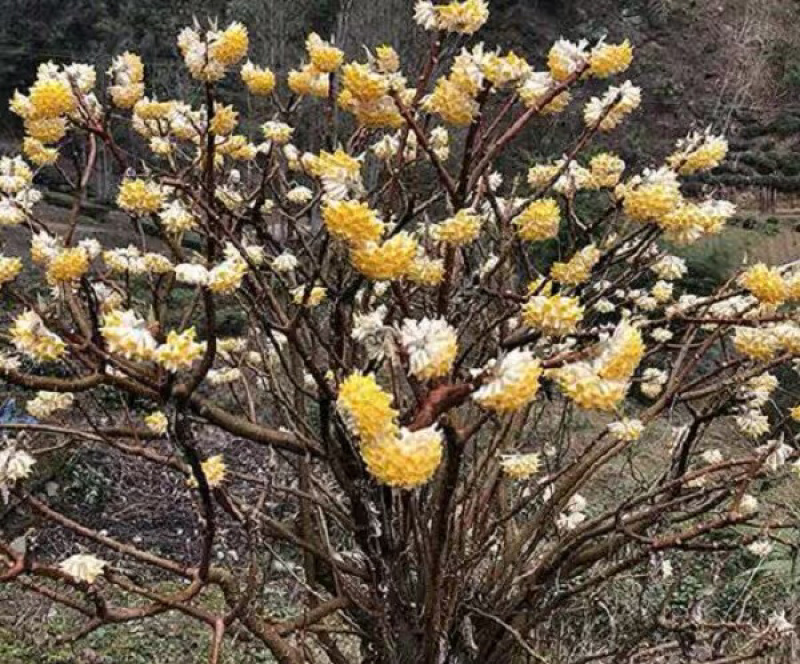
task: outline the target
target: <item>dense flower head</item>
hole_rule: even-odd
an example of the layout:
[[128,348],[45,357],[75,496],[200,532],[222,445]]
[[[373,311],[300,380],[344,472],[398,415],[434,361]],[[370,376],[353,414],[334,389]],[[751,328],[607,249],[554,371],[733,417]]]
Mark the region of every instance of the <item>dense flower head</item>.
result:
[[242,281],[248,270],[248,266],[245,260],[238,255],[226,259],[209,271],[207,285],[212,292],[222,294],[227,294],[231,293],[240,287]]
[[517,82],[525,78],[531,71],[530,65],[521,57],[510,51],[507,55],[501,56],[497,53],[491,53],[486,56],[481,63],[481,68],[483,73],[487,80],[491,82],[495,88],[499,89]]
[[363,193],[363,187],[361,177],[361,161],[350,155],[340,148],[332,153],[324,151],[308,160],[307,170],[314,176],[319,178],[322,182],[325,195],[328,200],[342,200],[348,197],[352,193]]
[[527,479],[538,472],[541,466],[541,456],[537,453],[518,453],[502,455],[500,459],[500,465],[504,473],[517,480]]
[[633,58],[633,48],[627,39],[619,44],[607,44],[602,41],[593,48],[590,55],[590,73],[599,78],[604,78],[621,73],[627,70],[631,63]]
[[727,221],[735,212],[735,205],[726,201],[707,200],[700,203],[682,201],[672,211],[657,219],[656,223],[665,231],[665,237],[676,244],[683,245],[689,245],[704,236],[719,233]]
[[424,286],[435,286],[441,283],[445,272],[444,260],[440,259],[431,258],[423,254],[418,254],[412,263],[406,275],[405,275],[408,280],[416,284]]
[[590,278],[592,270],[599,260],[602,252],[593,244],[588,245],[572,256],[568,262],[557,262],[552,265],[551,270],[551,278],[555,281],[567,285],[575,286],[585,282]]
[[399,279],[407,275],[413,266],[418,250],[417,241],[409,234],[403,231],[393,236],[381,244],[371,243],[354,249],[351,255],[353,264],[361,273],[371,279],[379,281],[389,281]]
[[384,233],[384,225],[373,210],[365,203],[357,201],[327,201],[322,209],[322,216],[328,232],[335,237],[357,247],[373,242],[378,242]]
[[159,183],[137,178],[128,178],[122,181],[117,199],[118,204],[124,210],[136,214],[150,214],[157,213],[164,204],[166,195]]
[[361,447],[361,453],[369,473],[382,483],[392,487],[410,489],[423,485],[431,479],[441,462],[443,451],[441,432],[432,427],[416,431],[402,429],[398,435],[385,437]]
[[451,369],[458,350],[456,331],[445,320],[424,318],[422,320],[406,319],[400,331],[401,343],[408,356],[410,372],[417,378],[421,380],[428,380],[446,375]]
[[714,136],[709,128],[703,133],[694,132],[685,138],[678,141],[675,152],[666,159],[669,166],[684,175],[711,170],[720,164],[728,153],[728,142],[723,136]]
[[625,168],[625,162],[617,156],[609,153],[603,152],[593,157],[590,161],[590,170],[593,181],[593,185],[597,188],[614,188],[619,182],[622,174]]
[[224,30],[209,33],[209,57],[214,59],[226,66],[234,65],[246,56],[249,45],[249,40],[247,28],[239,22],[234,22]]
[[293,70],[289,72],[287,82],[291,91],[298,95],[310,95],[324,98],[328,97],[329,91],[329,77],[319,72],[311,66],[308,65],[299,70]]
[[19,450],[12,446],[8,446],[0,450],[0,491],[6,491],[9,486],[28,477],[36,461],[32,456],[23,450]]
[[161,411],[154,411],[145,416],[144,421],[147,428],[152,432],[156,434],[162,435],[166,433],[168,429],[168,419],[165,413]]
[[661,258],[649,268],[661,279],[668,280],[675,280],[680,279],[687,273],[687,267],[684,260],[675,256],[666,255]]
[[18,315],[10,329],[11,340],[18,351],[40,362],[54,361],[60,359],[66,351],[66,346],[63,340],[47,328],[44,322],[38,314],[30,309]]
[[29,116],[30,120],[51,119],[66,115],[74,111],[78,103],[69,82],[63,78],[39,78],[30,89],[29,99],[31,106],[31,112]]
[[144,66],[140,57],[136,53],[126,52],[114,58],[108,73],[111,78],[111,86],[109,90],[114,104],[118,107],[124,109],[131,109],[144,95]]
[[551,377],[555,379],[561,390],[568,398],[584,409],[606,412],[613,411],[622,401],[627,393],[628,385],[625,381],[605,379],[598,375],[597,371],[588,363],[584,362],[572,363],[551,372]]
[[529,109],[536,108],[544,115],[560,113],[566,109],[571,99],[571,93],[567,90],[552,94],[558,83],[549,72],[528,72],[521,81],[518,87],[517,92],[524,105]]
[[675,209],[682,200],[679,184],[675,173],[671,170],[664,168],[655,171],[646,170],[641,178],[635,178],[624,186],[624,193],[623,207],[627,216],[636,221],[646,222],[660,219]]
[[30,400],[26,405],[27,412],[38,419],[44,419],[49,417],[54,413],[60,410],[66,410],[72,406],[74,399],[74,395],[70,393],[62,393],[46,391],[39,391],[34,399]]
[[35,165],[40,166],[53,165],[57,160],[60,152],[55,148],[48,148],[42,141],[27,135],[23,140],[23,152],[28,159]]
[[470,244],[479,237],[483,221],[482,216],[472,210],[466,209],[462,209],[453,216],[431,228],[431,236],[438,241],[457,246],[461,246]]
[[417,23],[427,30],[442,30],[469,35],[478,31],[486,22],[489,16],[489,10],[487,0],[452,0],[448,3],[435,5],[433,2],[418,0],[415,6],[415,19]]
[[739,276],[738,283],[761,301],[768,304],[780,305],[787,299],[788,293],[787,284],[778,268],[768,266],[763,263],[759,263],[749,268]]
[[397,437],[399,430],[396,421],[399,414],[392,406],[392,397],[379,386],[373,374],[353,373],[342,382],[337,400],[337,407],[350,428],[360,439],[363,445],[370,446],[385,440]]
[[7,283],[13,281],[22,270],[23,266],[21,258],[15,257],[7,257],[0,254],[0,287]]
[[196,329],[192,327],[179,333],[175,330],[170,331],[165,342],[156,349],[155,358],[167,371],[177,371],[184,368],[188,368],[204,354],[207,344],[196,341]]
[[772,329],[766,328],[737,326],[734,331],[733,343],[736,350],[751,359],[763,361],[768,361],[773,359],[780,349],[780,341]]
[[542,369],[540,363],[531,352],[519,349],[514,349],[506,355],[496,364],[489,368],[490,380],[473,394],[473,398],[483,407],[500,413],[513,412],[525,406],[535,399],[539,388],[539,380],[542,374]]
[[600,131],[610,131],[620,124],[625,117],[638,108],[641,102],[641,92],[639,88],[632,85],[630,81],[626,81],[619,87],[610,87],[603,97],[594,97],[586,104],[584,111],[584,119],[587,126],[591,128],[597,127]]
[[448,78],[440,78],[431,94],[424,100],[424,108],[428,111],[436,114],[441,117],[443,121],[457,127],[463,127],[471,124],[479,109],[478,104],[470,92],[466,91],[459,84]]
[[587,49],[588,43],[584,40],[577,43],[570,42],[564,39],[558,39],[548,53],[548,67],[553,78],[558,81],[564,81],[577,72],[581,70],[586,66],[589,56]]
[[146,321],[135,312],[131,310],[112,310],[105,315],[100,331],[107,344],[109,351],[113,353],[119,353],[128,359],[144,361],[153,359],[157,346],[157,342],[148,328]]
[[311,33],[306,40],[306,49],[312,65],[318,72],[325,73],[331,73],[337,70],[342,63],[344,58],[344,54],[342,50],[325,41],[316,33]]
[[542,241],[557,237],[560,220],[560,209],[555,199],[551,198],[546,198],[533,201],[514,219],[514,223],[517,227],[518,233],[522,239],[529,241]]
[[47,268],[47,276],[48,282],[52,284],[63,283],[68,283],[77,280],[89,271],[89,256],[86,250],[81,247],[74,247],[72,248],[62,249],[55,254],[50,261]]
[[267,67],[259,67],[248,61],[242,66],[241,73],[241,77],[247,88],[250,93],[255,95],[264,96],[268,95],[274,90],[276,82],[275,74]]
[[522,317],[525,324],[541,332],[546,335],[559,336],[570,334],[575,331],[579,322],[583,319],[584,309],[580,304],[580,300],[576,297],[567,297],[560,295],[535,295],[522,307]]
[[640,363],[645,351],[645,345],[640,330],[624,319],[617,327],[613,334],[606,344],[596,362],[598,374],[601,378],[615,380],[626,380],[630,378]]

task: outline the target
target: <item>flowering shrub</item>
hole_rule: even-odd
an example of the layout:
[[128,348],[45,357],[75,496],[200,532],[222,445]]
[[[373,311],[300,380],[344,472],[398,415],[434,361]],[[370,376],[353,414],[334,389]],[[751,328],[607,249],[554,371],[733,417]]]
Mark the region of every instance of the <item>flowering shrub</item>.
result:
[[[680,178],[712,169],[725,157],[727,142],[709,131],[683,138],[662,165],[634,174],[618,156],[594,147],[640,106],[642,92],[629,81],[607,86],[605,79],[623,74],[634,58],[631,44],[556,42],[540,71],[517,54],[465,43],[489,18],[486,0],[464,0],[441,5],[417,1],[413,18],[431,39],[427,59],[412,73],[388,44],[352,61],[334,44],[310,34],[306,61],[283,78],[248,58],[248,30],[241,24],[183,29],[177,43],[202,102],[147,97],[147,65],[129,51],[113,59],[104,96],[91,66],[43,64],[30,91],[15,93],[10,108],[24,120],[23,156],[0,158],[0,224],[5,235],[30,236],[30,256],[0,256],[0,288],[13,309],[1,341],[0,376],[24,396],[32,420],[0,421],[8,437],[0,458],[0,487],[12,506],[80,536],[82,549],[63,561],[0,543],[3,582],[20,584],[76,611],[86,622],[74,639],[102,626],[175,610],[207,624],[213,637],[208,660],[218,663],[226,634],[245,630],[280,662],[515,662],[518,654],[556,662],[642,658],[689,634],[746,660],[768,650],[787,629],[782,616],[701,621],[671,606],[675,564],[744,549],[763,557],[789,516],[760,510],[757,495],[767,478],[785,477],[796,452],[789,443],[800,409],[769,410],[779,384],[775,372],[800,354],[800,268],[754,265],[707,297],[686,291],[686,263],[670,251],[721,232],[735,208],[725,200],[687,198]],[[189,496],[201,532],[190,554],[157,551],[81,523],[48,503],[29,480],[54,436],[165,469],[171,479],[163,500]],[[122,175],[116,205],[136,226],[156,229],[127,248],[79,238],[78,220],[103,150]],[[582,102],[585,128],[560,159],[513,174],[495,170],[523,129]],[[60,164],[65,141],[81,146],[74,205],[61,231],[40,215],[36,170]],[[292,619],[271,614],[259,589],[277,573],[262,564],[275,543],[298,568],[281,580],[302,590]],[[650,589],[642,601],[603,604],[604,618],[575,626],[579,602],[633,587]],[[221,528],[244,535],[239,563],[221,564],[216,554]],[[300,105],[327,117],[323,136],[291,122]],[[145,165],[114,139],[127,123],[149,155]],[[254,475],[237,468],[237,448],[257,449],[264,473]],[[733,430],[738,443],[725,453],[709,447],[709,432]],[[226,95],[236,84],[251,97],[249,117]],[[225,312],[244,312],[236,334],[221,332]],[[344,656],[337,630],[351,632],[359,655]],[[178,590],[164,591],[146,568],[182,582]],[[225,601],[209,609],[201,593],[213,585]],[[650,465],[633,470],[638,451],[650,449]],[[21,286],[24,278],[42,281],[36,297]]]

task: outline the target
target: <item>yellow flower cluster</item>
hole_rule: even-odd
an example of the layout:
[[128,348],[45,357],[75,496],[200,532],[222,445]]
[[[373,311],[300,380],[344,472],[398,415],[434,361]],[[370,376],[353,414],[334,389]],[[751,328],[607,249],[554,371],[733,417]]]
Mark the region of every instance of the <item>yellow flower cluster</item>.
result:
[[464,0],[462,1],[455,1],[435,7],[437,25],[438,29],[469,35],[478,31],[486,22],[489,16],[489,10],[486,0]]
[[431,236],[438,241],[457,246],[463,246],[471,243],[479,237],[483,221],[482,216],[469,209],[462,209],[452,217],[436,225],[431,228]]
[[387,281],[399,279],[407,275],[414,264],[418,249],[417,241],[406,232],[400,232],[381,244],[371,243],[354,249],[351,256],[353,264],[361,273],[371,279],[379,281]]
[[633,48],[627,39],[620,44],[606,44],[602,42],[597,45],[591,52],[589,61],[590,63],[590,73],[599,78],[604,78],[621,73],[627,70],[631,63],[633,58]]
[[501,57],[498,53],[493,53],[486,56],[481,64],[481,68],[482,72],[488,81],[490,81],[495,88],[499,89],[524,79],[531,71],[530,65],[522,58],[518,56],[511,50],[507,55]]
[[206,347],[205,343],[196,342],[196,329],[192,327],[180,333],[174,330],[169,332],[166,342],[158,347],[155,354],[155,359],[168,371],[177,371],[182,368],[188,368],[203,355]]
[[577,72],[587,66],[588,59],[589,55],[586,50],[587,44],[584,40],[576,44],[563,39],[558,39],[551,48],[548,54],[547,62],[550,73],[555,80],[560,82],[564,81]]
[[797,405],[790,410],[790,415],[792,419],[796,422],[800,422],[800,405]]
[[444,276],[444,261],[440,259],[433,259],[423,255],[417,255],[410,268],[406,276],[408,280],[418,285],[431,287],[440,284]]
[[580,300],[576,297],[567,297],[560,295],[535,295],[522,307],[522,316],[524,323],[546,335],[559,336],[568,335],[575,331],[579,322],[583,319],[584,309],[580,304]]
[[159,435],[165,435],[168,429],[168,420],[166,414],[161,411],[155,411],[144,417],[144,422],[147,428],[152,432]]
[[344,54],[342,50],[325,41],[316,33],[311,33],[306,40],[306,49],[312,64],[316,71],[322,73],[331,73],[337,70],[341,65],[344,58]]
[[241,77],[247,88],[250,93],[259,96],[265,96],[270,94],[274,90],[276,82],[275,74],[267,67],[261,68],[248,61],[242,66],[241,73]]
[[61,250],[53,256],[48,265],[46,275],[49,284],[65,284],[77,280],[89,271],[89,256],[86,250],[82,247],[74,247]]
[[33,399],[26,404],[26,409],[28,413],[34,417],[41,419],[47,418],[57,411],[62,410],[66,410],[72,406],[74,399],[74,395],[70,393],[61,393],[45,391],[39,391],[34,399]]
[[542,241],[557,237],[560,220],[560,209],[556,200],[552,198],[546,198],[531,202],[521,214],[514,219],[514,223],[517,227],[518,233],[522,239],[529,241]]
[[249,45],[249,38],[247,28],[239,22],[235,22],[223,31],[214,33],[211,39],[208,52],[210,57],[226,66],[230,66],[235,64],[245,57],[247,53]]
[[443,77],[437,80],[435,89],[424,101],[425,110],[437,114],[447,123],[459,127],[467,126],[472,122],[478,111],[478,105],[470,89],[465,89],[451,74],[450,78]]
[[676,208],[682,200],[680,188],[675,172],[668,169],[663,168],[656,171],[645,171],[643,178],[635,178],[619,190],[618,194],[624,196],[623,207],[626,215],[634,221],[646,222],[660,219]]
[[402,78],[388,76],[377,68],[377,62],[365,63],[349,63],[342,68],[342,90],[337,101],[340,107],[355,116],[360,125],[371,128],[400,128],[404,122],[395,102],[389,93],[391,88],[395,90],[404,104],[409,104],[414,95],[414,90],[406,87]]
[[675,152],[666,159],[670,167],[685,175],[712,170],[722,162],[728,153],[728,144],[725,138],[721,136],[715,136],[708,130],[703,134],[696,133],[691,134],[686,138],[678,141]]
[[410,489],[423,485],[433,476],[441,462],[443,450],[441,434],[433,427],[413,432],[403,429],[398,436],[389,437],[361,447],[361,453],[369,472],[382,483],[392,487]]
[[733,339],[733,343],[736,350],[751,359],[761,361],[767,361],[772,360],[780,349],[780,339],[771,328],[745,327],[739,326],[735,328]]
[[157,346],[156,341],[149,330],[145,321],[132,310],[118,310],[110,310],[105,316],[100,331],[111,353],[119,353],[128,359],[139,361],[147,361],[153,359]]
[[38,314],[32,310],[28,310],[18,316],[10,329],[11,340],[18,351],[40,362],[55,361],[62,357],[66,349],[65,343],[55,334],[48,329]]
[[496,367],[490,369],[492,376],[489,381],[473,394],[473,398],[484,408],[501,413],[513,412],[525,406],[535,399],[539,389],[539,380],[543,372],[539,362],[530,351],[515,349],[506,355]]
[[113,59],[110,71],[111,81],[110,93],[114,104],[118,107],[124,109],[131,109],[144,95],[144,67],[141,59],[137,54],[126,52]]
[[207,482],[211,488],[218,488],[226,478],[227,468],[222,455],[215,455],[204,460],[201,465],[204,474]]
[[601,252],[593,243],[585,247],[578,252],[567,262],[556,262],[552,265],[550,275],[553,280],[559,283],[572,286],[575,286],[585,282],[590,278],[592,270],[599,260],[601,256]]
[[534,189],[540,189],[544,187],[557,176],[563,165],[563,161],[550,164],[539,164],[535,165],[529,169],[527,178],[530,186]]
[[248,266],[245,260],[239,255],[235,255],[225,260],[215,267],[209,272],[208,287],[212,292],[220,294],[228,294],[238,289],[242,281],[248,270]]
[[738,281],[739,285],[746,289],[760,301],[767,304],[780,305],[788,298],[789,292],[788,286],[781,274],[780,270],[774,267],[769,267],[763,263],[759,263],[749,268],[739,276]]
[[627,81],[618,87],[610,87],[604,96],[591,98],[584,108],[584,121],[588,128],[597,128],[601,131],[610,131],[620,124],[625,117],[638,108],[641,102],[641,90]]
[[522,480],[530,477],[539,471],[541,464],[541,459],[539,453],[525,453],[523,454],[513,454],[503,455],[500,460],[500,465],[504,473],[515,479]]
[[67,115],[73,112],[77,106],[77,100],[68,81],[62,78],[39,78],[30,90],[29,98],[32,108],[30,119],[34,120],[51,119]]
[[[222,455],[214,455],[201,462],[201,469],[208,485],[212,489],[220,487],[225,480],[227,475],[227,468]],[[192,488],[197,488],[198,484],[196,478],[192,475],[187,482],[188,486]]]
[[0,287],[9,282],[13,281],[22,270],[23,265],[21,259],[17,257],[7,257],[0,254]]
[[609,153],[601,153],[590,159],[590,169],[594,187],[599,188],[614,188],[619,182],[622,174],[625,168],[625,162],[617,156]]
[[624,319],[617,327],[613,335],[608,341],[596,362],[597,373],[603,379],[627,381],[633,374],[644,356],[645,346],[640,330]]
[[625,381],[611,380],[601,378],[590,364],[585,362],[579,362],[551,371],[550,376],[555,379],[563,393],[571,400],[579,406],[586,409],[607,412],[613,411],[624,398],[627,392],[628,385]]
[[731,203],[724,201],[707,200],[699,204],[683,201],[673,211],[658,219],[656,223],[665,231],[666,238],[677,244],[687,245],[706,235],[710,235],[718,233],[722,230],[726,221],[735,213],[735,206]]
[[59,154],[57,148],[49,148],[39,140],[30,136],[26,136],[23,140],[23,152],[30,161],[38,166],[52,165],[57,161]]
[[333,153],[323,151],[317,156],[311,156],[303,162],[309,173],[321,180],[327,200],[341,200],[346,198],[353,192],[362,193],[363,189],[361,178],[361,164],[360,160],[348,154],[340,148]]
[[526,108],[537,108],[541,114],[546,115],[559,113],[566,109],[571,99],[571,93],[567,90],[560,92],[545,104],[545,100],[557,84],[550,72],[528,72],[522,80],[516,91]]
[[209,30],[203,37],[195,30],[191,28],[184,28],[178,36],[178,45],[187,67],[193,77],[199,80],[210,82],[221,80],[225,75],[228,67],[236,64],[246,56],[249,46],[249,37],[247,29],[240,23],[234,22],[224,30]]
[[392,406],[392,397],[381,388],[372,374],[353,373],[342,382],[337,401],[337,407],[342,414],[351,430],[358,436],[365,447],[387,439],[397,438],[399,431],[396,421],[398,413]]
[[154,182],[136,178],[126,178],[121,184],[116,203],[124,210],[134,214],[152,214],[158,212],[164,204],[166,196],[161,186]]

